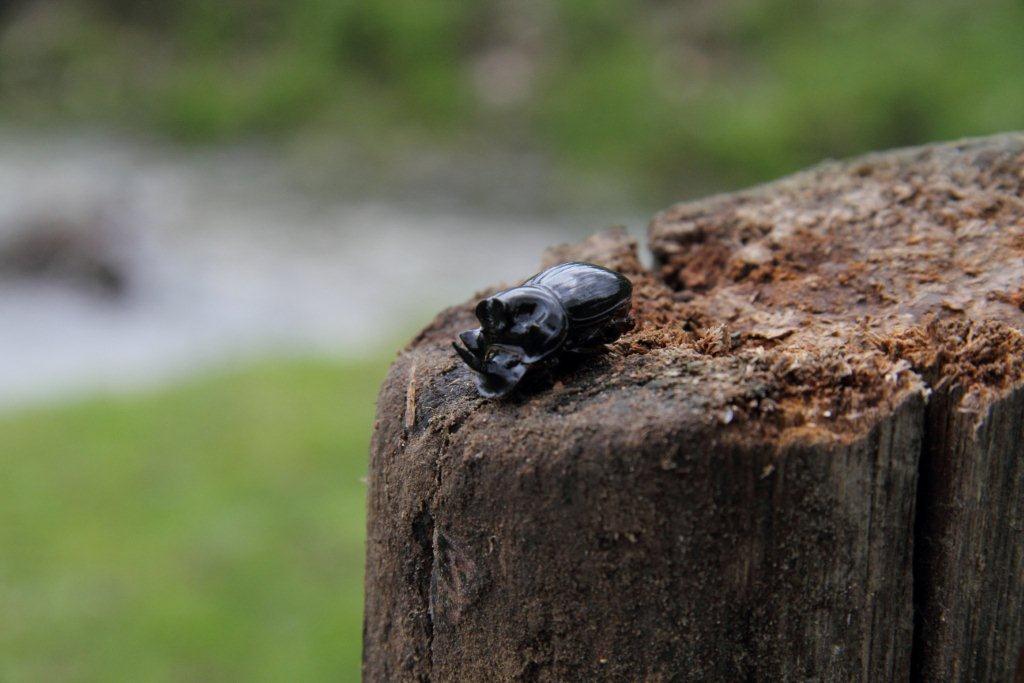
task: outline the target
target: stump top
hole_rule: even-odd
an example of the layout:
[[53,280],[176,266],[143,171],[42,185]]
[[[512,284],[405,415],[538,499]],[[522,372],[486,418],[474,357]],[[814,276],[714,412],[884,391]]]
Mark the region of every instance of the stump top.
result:
[[657,216],[649,227],[656,272],[646,271],[637,258],[635,242],[619,229],[602,233],[579,244],[550,249],[542,266],[568,260],[589,261],[617,269],[632,279],[638,328],[612,345],[610,353],[576,365],[565,365],[529,384],[510,400],[491,402],[478,398],[469,373],[448,346],[459,331],[475,326],[471,301],[443,312],[403,351],[387,382],[403,386],[406,430],[459,429],[466,421],[488,421],[465,457],[487,454],[487,439],[530,437],[519,455],[562,451],[582,434],[605,433],[616,442],[704,432],[714,439],[763,440],[777,445],[795,441],[847,440],[860,434],[901,401],[942,381],[961,385],[964,408],[981,407],[985,397],[1019,383],[1024,371],[1024,134],[1006,135],[873,155],[820,167],[743,192],[677,205]]

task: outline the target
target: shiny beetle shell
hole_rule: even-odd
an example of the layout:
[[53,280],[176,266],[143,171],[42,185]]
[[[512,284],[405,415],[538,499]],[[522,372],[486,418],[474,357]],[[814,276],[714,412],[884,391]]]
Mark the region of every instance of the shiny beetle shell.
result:
[[628,279],[612,270],[588,263],[572,262],[557,265],[530,278],[520,286],[500,292],[479,302],[474,312],[482,326],[461,333],[453,348],[476,374],[478,391],[483,397],[494,398],[504,396],[514,389],[532,366],[556,361],[561,353],[597,348],[613,341],[633,326],[630,316],[632,285]]

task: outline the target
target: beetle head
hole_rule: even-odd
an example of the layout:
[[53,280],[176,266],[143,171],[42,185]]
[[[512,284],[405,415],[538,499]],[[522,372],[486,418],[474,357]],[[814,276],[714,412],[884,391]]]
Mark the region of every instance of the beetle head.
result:
[[495,344],[518,348],[523,362],[534,363],[546,357],[558,349],[566,337],[568,326],[568,318],[565,310],[555,295],[545,287],[526,285],[501,292],[481,301],[476,308],[476,314],[481,323],[482,336],[487,346]]
[[463,360],[477,375],[478,390],[484,397],[498,397],[506,395],[519,383],[531,365],[544,359],[559,349],[567,335],[568,319],[564,308],[551,291],[543,287],[527,285],[502,292],[481,301],[475,309],[482,327],[462,332],[459,336],[461,343],[452,345]]
[[488,398],[494,398],[504,396],[514,388],[525,374],[529,367],[524,361],[521,348],[499,344],[481,345],[482,335],[480,328],[465,331],[458,336],[463,344],[453,343],[452,346],[462,359],[476,373],[476,383],[480,394]]

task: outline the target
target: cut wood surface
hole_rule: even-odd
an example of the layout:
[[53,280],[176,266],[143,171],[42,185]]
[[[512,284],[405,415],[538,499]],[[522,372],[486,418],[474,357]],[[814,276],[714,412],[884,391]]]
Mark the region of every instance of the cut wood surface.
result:
[[604,232],[578,245],[552,248],[541,265],[580,259],[616,268],[634,280],[636,328],[600,356],[567,363],[534,378],[509,400],[483,401],[449,344],[459,331],[475,326],[471,302],[444,311],[398,356],[381,391],[371,452],[364,658],[366,680],[1013,680],[1024,654],[1024,177],[1024,136],[1013,134],[881,154],[823,166],[752,190],[679,205],[655,217],[649,230],[654,270],[641,266],[634,241],[620,231]]

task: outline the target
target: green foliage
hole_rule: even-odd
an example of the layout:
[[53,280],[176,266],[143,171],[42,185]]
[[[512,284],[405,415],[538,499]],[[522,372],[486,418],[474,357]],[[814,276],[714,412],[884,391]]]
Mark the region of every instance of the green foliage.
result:
[[[369,145],[406,144],[411,139],[475,146],[483,136],[496,146],[528,146],[551,153],[568,166],[636,180],[640,186],[669,195],[764,179],[820,159],[878,148],[1024,127],[1024,4],[1018,0],[898,0],[891,2],[756,0],[682,4],[617,0],[549,0],[513,8],[496,0],[398,0],[374,3],[355,0],[239,0],[130,3],[123,0],[79,0],[65,3],[36,3],[41,9],[16,15],[0,44],[0,93],[6,113],[38,116],[43,112],[95,120],[121,120],[193,141],[226,140],[255,135],[301,135],[304,129],[329,130]],[[481,73],[478,67],[489,54],[503,48],[522,56],[530,67],[525,91],[498,105],[486,96],[486,87],[507,88],[501,74]]]
[[0,565],[0,680],[19,680],[357,680],[360,656],[366,455],[376,390],[384,371],[384,363],[344,364],[293,361],[265,364],[139,397],[99,399],[0,418],[0,545],[4,550]]

